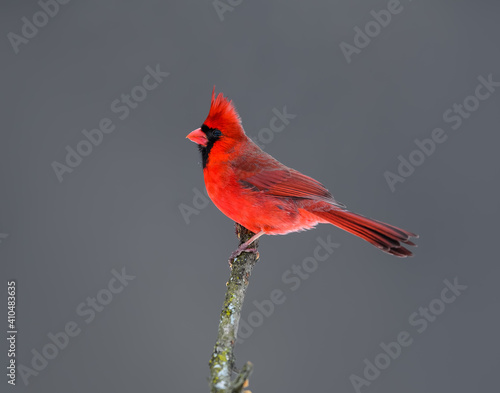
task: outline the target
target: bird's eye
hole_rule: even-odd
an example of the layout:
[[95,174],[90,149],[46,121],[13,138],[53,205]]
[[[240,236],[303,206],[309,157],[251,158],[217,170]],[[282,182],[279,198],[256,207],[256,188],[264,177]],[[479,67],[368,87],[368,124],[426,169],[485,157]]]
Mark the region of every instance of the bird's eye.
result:
[[217,137],[221,136],[222,135],[221,131],[216,129],[216,130],[213,131],[213,135]]

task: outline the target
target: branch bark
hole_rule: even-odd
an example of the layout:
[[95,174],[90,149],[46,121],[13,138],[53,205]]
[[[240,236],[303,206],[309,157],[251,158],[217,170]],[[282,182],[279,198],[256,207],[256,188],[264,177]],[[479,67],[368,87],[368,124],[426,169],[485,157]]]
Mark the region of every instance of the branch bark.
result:
[[[209,363],[211,376],[210,377],[210,383],[211,393],[238,393],[242,392],[245,382],[249,377],[253,369],[252,363],[247,362],[241,371],[233,381],[231,377],[233,370],[236,370],[233,351],[246,290],[249,284],[249,278],[255,264],[259,258],[258,252],[243,252],[230,263],[231,274],[229,280],[226,285],[227,287],[224,304],[221,312],[217,339],[212,356]],[[236,230],[240,245],[251,238],[255,234],[239,224],[235,224]],[[248,247],[257,249],[258,245],[258,239]]]

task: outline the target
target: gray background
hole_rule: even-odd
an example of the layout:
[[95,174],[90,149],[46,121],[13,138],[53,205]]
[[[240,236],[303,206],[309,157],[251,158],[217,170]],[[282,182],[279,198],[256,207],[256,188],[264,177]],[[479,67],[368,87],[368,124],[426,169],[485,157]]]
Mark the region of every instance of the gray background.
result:
[[[15,54],[6,36],[10,32],[20,33],[23,15],[30,18],[40,9],[35,1],[4,0],[1,7],[1,51],[0,232],[10,235],[0,243],[2,305],[6,300],[6,280],[18,280],[18,362],[30,367],[33,349],[41,350],[49,341],[46,334],[61,331],[67,322],[76,321],[83,331],[26,386],[19,375],[15,389],[2,377],[1,391],[66,392],[207,391],[208,360],[212,350],[228,273],[227,257],[236,245],[232,222],[210,204],[186,223],[179,211],[179,204],[193,205],[193,188],[204,189],[198,151],[184,136],[201,125],[209,109],[212,85],[235,101],[248,135],[256,135],[284,105],[296,118],[264,148],[282,162],[320,180],[350,209],[421,234],[415,258],[402,260],[383,253],[358,238],[326,224],[308,232],[261,238],[260,259],[252,277],[244,309],[244,318],[275,289],[282,289],[288,299],[243,343],[237,346],[238,366],[250,359],[256,367],[249,387],[255,392],[315,391],[354,392],[349,375],[363,375],[364,358],[372,360],[381,351],[379,343],[393,341],[401,330],[411,331],[414,341],[364,392],[455,392],[498,390],[498,236],[498,135],[500,91],[495,93],[454,132],[442,119],[443,112],[475,91],[480,74],[500,81],[498,42],[500,4],[495,1],[401,1],[405,9],[348,65],[338,45],[343,41],[352,43],[355,25],[362,27],[372,19],[369,11],[387,8],[387,1],[244,1],[220,20],[211,2],[111,1],[74,1],[60,7],[59,13]],[[103,117],[111,117],[117,128],[60,184],[50,166],[53,161],[64,162],[66,144],[74,147],[83,138],[81,130],[94,128]],[[443,127],[449,137],[393,194],[383,176],[384,171],[397,171],[398,155],[409,156],[416,138],[428,138],[435,127]],[[146,66],[158,65],[171,74],[122,122],[110,109],[110,103],[141,82]],[[420,335],[408,323],[409,315],[440,295],[444,280],[456,278],[469,288]],[[281,279],[283,272],[312,254],[318,236],[330,236],[342,246],[293,292]],[[88,326],[75,312],[77,305],[107,286],[113,269],[123,269],[136,277]],[[6,340],[1,340],[1,364],[6,367]],[[0,326],[6,331],[5,304]]]

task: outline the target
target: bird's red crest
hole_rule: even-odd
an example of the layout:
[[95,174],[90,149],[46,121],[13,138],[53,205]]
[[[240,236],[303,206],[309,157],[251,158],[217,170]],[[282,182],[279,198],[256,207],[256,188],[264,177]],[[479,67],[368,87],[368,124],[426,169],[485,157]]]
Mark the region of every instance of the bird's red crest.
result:
[[232,102],[221,93],[215,96],[215,86],[212,93],[212,98],[210,110],[204,124],[211,128],[226,130],[235,127],[241,126],[241,120]]

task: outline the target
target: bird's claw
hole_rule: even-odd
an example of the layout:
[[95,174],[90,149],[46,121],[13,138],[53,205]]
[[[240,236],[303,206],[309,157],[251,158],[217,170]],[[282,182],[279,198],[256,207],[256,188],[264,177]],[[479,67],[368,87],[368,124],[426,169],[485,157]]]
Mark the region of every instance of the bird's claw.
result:
[[240,248],[239,246],[239,248],[232,252],[231,257],[230,255],[230,260],[234,260],[237,257],[243,252],[255,253],[258,250],[255,248]]

